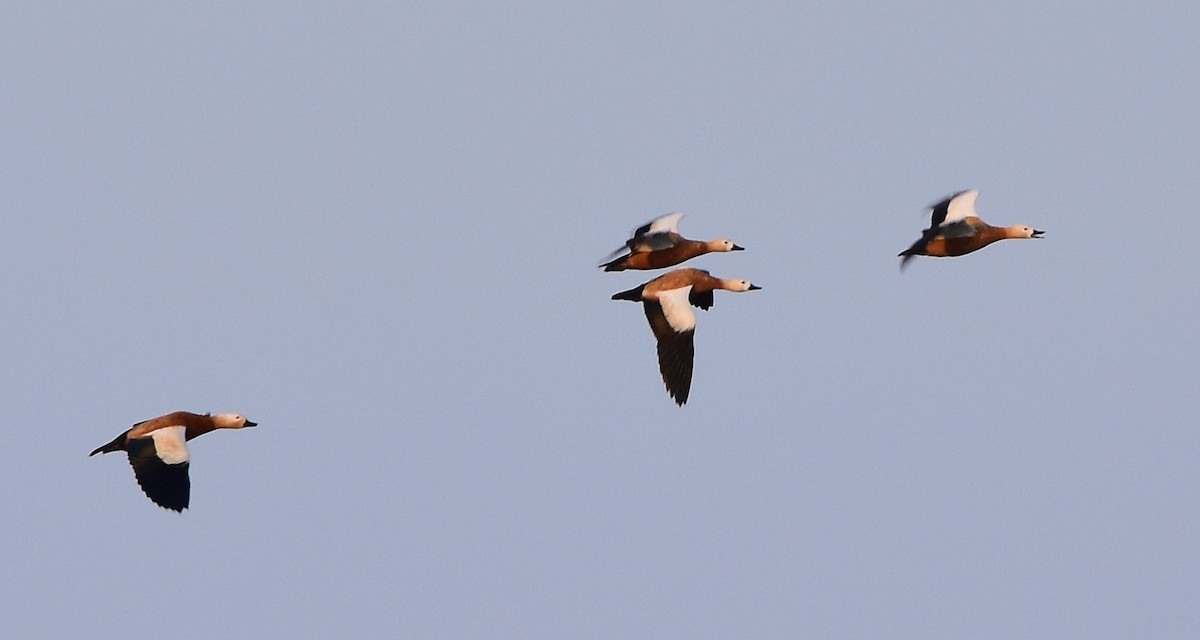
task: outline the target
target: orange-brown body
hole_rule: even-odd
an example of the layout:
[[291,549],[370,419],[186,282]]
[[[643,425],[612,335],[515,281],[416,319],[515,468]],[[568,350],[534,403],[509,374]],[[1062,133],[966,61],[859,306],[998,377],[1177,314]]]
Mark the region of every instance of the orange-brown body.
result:
[[975,216],[967,216],[963,221],[974,231],[968,235],[949,237],[939,234],[929,238],[930,230],[926,230],[925,236],[899,255],[903,257],[902,265],[913,256],[951,257],[964,255],[978,250],[1000,240],[1015,239],[1038,238],[1043,232],[1035,230],[1025,225],[1015,225],[1008,227],[994,227]]
[[202,415],[184,411],[178,411],[138,423],[129,430],[127,438],[131,439],[145,437],[157,429],[173,426],[185,426],[185,439],[190,440],[217,429],[212,417],[208,415]]
[[605,271],[640,270],[651,270],[669,267],[710,252],[714,250],[710,242],[686,239],[668,248],[650,251],[637,251],[605,265]]
[[708,271],[692,268],[683,268],[668,273],[652,280],[644,285],[646,294],[657,294],[658,292],[681,288],[690,284],[694,290],[709,291],[722,287],[724,280],[712,276]]
[[[202,415],[184,411],[177,411],[138,423],[118,436],[111,442],[96,449],[89,455],[119,451],[129,451],[129,440],[150,438],[153,432],[163,428],[181,426],[185,426],[185,441],[189,441],[195,438],[221,428],[242,428],[225,424],[218,424],[214,417],[208,414]],[[245,426],[256,426],[255,423],[245,422]]]
[[641,301],[654,300],[658,293],[690,286],[689,303],[707,311],[713,304],[715,290],[743,291],[761,289],[745,280],[725,279],[712,276],[708,271],[692,268],[682,268],[670,272],[632,289],[614,294],[611,299],[618,300]]
[[925,245],[923,255],[937,257],[950,257],[964,255],[983,248],[994,242],[1015,236],[1010,236],[1008,228],[991,226],[976,217],[966,218],[970,224],[978,230],[975,234],[967,237],[949,238],[938,236],[931,240]]

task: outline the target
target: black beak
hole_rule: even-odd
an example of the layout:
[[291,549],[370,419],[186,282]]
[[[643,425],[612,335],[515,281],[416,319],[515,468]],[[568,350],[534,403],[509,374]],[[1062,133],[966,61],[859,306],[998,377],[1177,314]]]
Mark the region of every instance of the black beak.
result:
[[731,250],[734,251],[740,251],[745,250],[744,247],[739,246],[735,244],[732,248]]
[[1032,231],[1032,237],[1035,238],[1040,238],[1045,232],[1041,230],[1036,230],[1036,229]]
[[258,423],[257,423],[247,420],[244,425],[244,427],[253,427],[258,426]]
[[758,290],[762,289],[762,287],[752,284],[751,283],[748,290]]

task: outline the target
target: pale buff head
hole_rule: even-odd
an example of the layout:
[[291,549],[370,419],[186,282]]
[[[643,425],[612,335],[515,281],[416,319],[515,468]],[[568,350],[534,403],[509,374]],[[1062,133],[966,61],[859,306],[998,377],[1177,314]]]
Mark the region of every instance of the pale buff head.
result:
[[237,429],[257,426],[257,424],[248,420],[243,415],[226,413],[212,416],[212,420],[215,427],[219,429]]
[[1044,233],[1044,231],[1034,229],[1026,225],[1014,225],[1006,229],[1006,238],[1013,239],[1020,239],[1041,238]]
[[737,292],[742,292],[761,289],[761,287],[754,285],[750,281],[742,279],[721,279],[721,288],[728,291]]
[[737,245],[731,240],[723,238],[720,238],[709,241],[707,244],[709,252],[721,252],[740,251],[745,249]]

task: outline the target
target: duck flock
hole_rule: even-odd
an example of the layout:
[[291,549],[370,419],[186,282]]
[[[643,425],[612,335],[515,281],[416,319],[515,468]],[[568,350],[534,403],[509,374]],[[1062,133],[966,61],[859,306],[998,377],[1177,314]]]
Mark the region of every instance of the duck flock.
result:
[[[708,310],[713,304],[713,292],[718,289],[739,292],[761,289],[747,280],[715,278],[706,270],[683,268],[672,271],[630,290],[614,294],[611,299],[641,302],[657,342],[659,369],[668,394],[680,407],[687,402],[693,373],[695,316],[690,306]],[[979,218],[975,208],[978,190],[966,190],[954,194],[931,206],[931,224],[911,246],[899,254],[902,270],[914,256],[950,257],[968,254],[1002,239],[1040,238],[1044,232],[1025,225],[994,227]],[[739,251],[743,248],[724,238],[707,241],[691,240],[681,237],[677,228],[683,213],[676,212],[658,218],[635,230],[624,246],[611,254],[629,252],[600,266],[606,271],[649,270],[670,267],[706,253]]]
[[[660,373],[669,396],[681,407],[687,402],[693,377],[695,316],[692,306],[708,311],[713,306],[715,290],[742,292],[762,289],[747,280],[715,277],[705,270],[680,267],[632,289],[613,294],[611,299],[640,302],[656,340]],[[180,513],[190,505],[189,455],[186,442],[218,429],[237,429],[258,426],[240,414],[200,414],[178,411],[137,423],[89,455],[125,451],[139,485],[152,503]],[[996,228],[979,219],[975,206],[979,191],[966,189],[931,206],[931,223],[918,240],[899,254],[902,270],[914,256],[951,257],[969,254],[1000,240],[1038,238],[1045,232],[1023,225]],[[744,248],[723,237],[708,241],[685,239],[677,230],[684,213],[675,212],[660,217],[634,230],[624,246],[613,252],[601,267],[606,271],[666,269],[707,253],[740,251]]]

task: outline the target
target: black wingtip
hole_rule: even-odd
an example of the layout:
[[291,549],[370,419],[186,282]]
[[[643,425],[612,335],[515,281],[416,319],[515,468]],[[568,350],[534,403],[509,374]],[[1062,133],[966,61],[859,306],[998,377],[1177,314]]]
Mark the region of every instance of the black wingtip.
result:
[[683,406],[689,398],[693,372],[694,350],[694,332],[690,330],[674,335],[660,338],[658,342],[658,355],[661,377],[668,393],[678,406]]
[[915,242],[907,249],[896,255],[901,258],[900,269],[903,270],[906,264],[914,257],[920,255],[925,255],[925,251],[928,244],[932,239],[938,235],[935,229],[931,228],[923,231],[922,237]]
[[189,506],[190,498],[190,480],[188,476],[188,463],[168,465],[156,459],[135,469],[135,475],[144,493],[154,504],[171,511],[181,512]]
[[189,462],[168,464],[158,457],[152,439],[135,439],[128,453],[128,459],[134,471],[136,480],[146,496],[155,504],[165,509],[180,512],[189,507],[190,493]]

